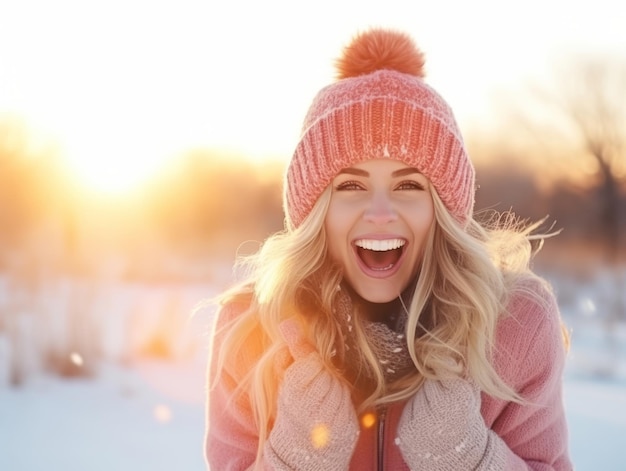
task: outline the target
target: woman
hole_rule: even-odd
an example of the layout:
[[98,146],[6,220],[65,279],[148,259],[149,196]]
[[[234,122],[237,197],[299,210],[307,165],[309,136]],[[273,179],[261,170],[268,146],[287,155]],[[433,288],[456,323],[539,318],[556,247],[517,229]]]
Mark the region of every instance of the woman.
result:
[[453,115],[445,101],[423,81],[423,55],[405,34],[375,28],[356,37],[337,62],[338,80],[319,92],[306,116],[302,134],[285,178],[286,230],[267,239],[258,253],[247,260],[250,275],[244,282],[223,295],[215,329],[209,375],[209,392],[205,454],[211,470],[275,469],[288,470],[413,470],[572,469],[567,450],[567,431],[562,399],[562,380],[565,352],[557,304],[546,283],[529,270],[531,228],[523,228],[505,216],[482,226],[473,219],[474,172]]

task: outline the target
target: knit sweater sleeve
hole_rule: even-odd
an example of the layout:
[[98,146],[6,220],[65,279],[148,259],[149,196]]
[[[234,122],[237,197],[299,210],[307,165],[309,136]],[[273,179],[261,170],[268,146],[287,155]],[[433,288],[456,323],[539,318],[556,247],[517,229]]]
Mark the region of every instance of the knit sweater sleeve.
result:
[[258,443],[258,436],[248,398],[235,392],[241,375],[254,363],[256,353],[254,345],[247,344],[237,355],[227,358],[228,363],[218,376],[217,367],[217,360],[224,336],[228,328],[247,306],[233,303],[222,307],[216,316],[212,341],[208,375],[208,392],[205,440],[205,459],[210,470],[239,471],[252,469],[255,460]]
[[[562,397],[562,380],[566,351],[564,343],[562,325],[556,300],[550,291],[537,281],[526,286],[511,300],[508,316],[503,319],[498,327],[494,357],[495,366],[502,379],[515,388],[527,402],[523,404],[501,401],[483,394],[482,413],[488,426],[496,433],[495,440],[501,443],[493,444],[505,454],[506,470],[572,470],[568,454],[568,441],[566,420]],[[534,298],[527,293],[531,290],[539,293],[539,299]]]

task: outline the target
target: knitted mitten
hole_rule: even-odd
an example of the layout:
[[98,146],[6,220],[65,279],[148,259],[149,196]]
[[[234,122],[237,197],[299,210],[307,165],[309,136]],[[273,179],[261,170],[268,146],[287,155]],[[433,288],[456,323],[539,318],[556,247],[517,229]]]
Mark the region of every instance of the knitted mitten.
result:
[[359,426],[348,388],[325,369],[317,352],[303,340],[295,323],[287,321],[281,325],[281,331],[288,345],[294,361],[286,370],[279,392],[276,420],[264,449],[264,461],[271,469],[282,470],[344,470],[348,468],[357,441]]
[[458,470],[462,469],[483,470],[495,470],[504,469],[506,454],[494,432],[487,428],[480,413],[481,402],[479,389],[473,383],[460,379],[439,381],[426,380],[423,386],[407,404],[404,409],[399,423],[397,441],[405,461],[413,471],[422,470]]

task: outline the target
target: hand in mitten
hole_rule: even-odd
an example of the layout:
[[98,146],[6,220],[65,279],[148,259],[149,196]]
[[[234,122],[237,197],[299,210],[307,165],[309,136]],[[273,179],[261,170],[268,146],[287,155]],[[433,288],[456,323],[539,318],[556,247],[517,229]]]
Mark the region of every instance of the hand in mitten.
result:
[[480,391],[473,383],[460,379],[439,381],[426,380],[421,388],[405,406],[399,423],[397,441],[405,461],[413,471],[422,470],[444,470],[477,469],[492,470],[503,469],[505,458],[500,448],[493,443],[493,432],[487,428],[480,413]]
[[281,332],[295,361],[287,368],[279,391],[276,420],[264,449],[265,460],[274,470],[344,470],[348,468],[357,441],[359,426],[348,388],[325,369],[318,354],[311,345],[304,341],[297,324],[292,319],[281,324]]

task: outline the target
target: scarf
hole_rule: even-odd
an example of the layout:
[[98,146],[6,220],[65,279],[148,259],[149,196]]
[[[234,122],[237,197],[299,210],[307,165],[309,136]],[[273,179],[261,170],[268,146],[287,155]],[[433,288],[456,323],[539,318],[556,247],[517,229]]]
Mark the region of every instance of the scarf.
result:
[[[415,367],[408,351],[405,333],[407,314],[402,308],[399,313],[390,313],[388,322],[379,322],[367,320],[363,321],[364,333],[368,343],[378,360],[387,384],[403,376]],[[345,354],[344,364],[350,375],[356,378],[365,375],[365,381],[373,381],[373,375],[371,368],[366,365],[362,356],[356,347],[356,334],[354,328],[354,309],[352,301],[346,290],[340,288],[334,307],[334,314],[341,328],[343,339]]]

